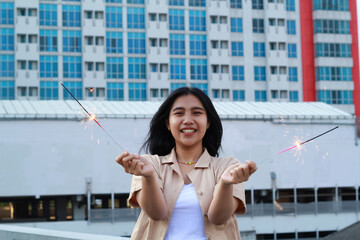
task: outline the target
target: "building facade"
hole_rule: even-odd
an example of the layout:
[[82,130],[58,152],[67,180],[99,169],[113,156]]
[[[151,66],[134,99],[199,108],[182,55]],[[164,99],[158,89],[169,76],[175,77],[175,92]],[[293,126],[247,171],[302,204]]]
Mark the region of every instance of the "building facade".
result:
[[71,98],[59,84],[64,83],[78,99],[93,99],[127,101],[160,100],[167,96],[172,90],[182,86],[193,86],[201,88],[214,100],[248,101],[321,101],[335,105],[360,117],[359,73],[356,4],[356,0],[303,0],[254,0],[250,1],[236,0],[158,0],[154,1],[144,0],[0,0],[0,51],[1,57],[0,71],[0,99],[25,99],[58,100]]

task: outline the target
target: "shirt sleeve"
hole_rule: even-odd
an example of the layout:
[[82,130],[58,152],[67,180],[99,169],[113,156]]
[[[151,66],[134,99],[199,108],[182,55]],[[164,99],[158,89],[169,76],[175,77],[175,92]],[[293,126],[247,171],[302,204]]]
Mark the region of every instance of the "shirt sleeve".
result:
[[[128,199],[129,204],[133,207],[139,208],[140,207],[137,201],[136,197],[136,193],[142,189],[142,176],[133,176],[131,185],[130,192]],[[163,186],[162,181],[160,177],[159,172],[160,161],[157,155],[141,155],[144,157],[153,165],[157,182],[161,190],[163,190]]]
[[[235,212],[235,214],[241,215],[246,213],[246,209],[245,190],[244,183],[233,184],[233,197],[234,197],[240,200],[240,203],[238,207]],[[221,177],[224,171],[230,166],[240,162],[238,160],[232,157],[228,158],[224,158],[220,160],[222,164],[221,163],[217,172],[217,184],[219,184],[220,180]]]

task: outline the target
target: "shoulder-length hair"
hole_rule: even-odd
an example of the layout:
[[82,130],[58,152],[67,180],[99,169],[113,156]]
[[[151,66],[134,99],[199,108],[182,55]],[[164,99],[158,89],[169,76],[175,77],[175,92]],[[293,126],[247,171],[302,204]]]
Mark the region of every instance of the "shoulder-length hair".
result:
[[168,155],[175,146],[175,141],[171,133],[166,126],[166,122],[169,117],[170,111],[176,99],[182,96],[191,94],[199,99],[203,105],[206,111],[208,121],[210,125],[205,134],[202,141],[203,145],[208,151],[211,156],[219,156],[219,150],[221,147],[221,142],[223,130],[220,118],[213,105],[209,97],[201,90],[197,88],[182,87],[177,89],[172,92],[162,104],[151,120],[149,132],[148,132],[145,143],[142,145],[141,150],[154,154],[161,156]]

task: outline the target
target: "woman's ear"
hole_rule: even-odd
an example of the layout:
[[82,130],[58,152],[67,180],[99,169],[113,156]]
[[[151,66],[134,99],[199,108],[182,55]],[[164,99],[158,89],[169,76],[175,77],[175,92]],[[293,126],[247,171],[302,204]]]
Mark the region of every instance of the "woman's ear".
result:
[[208,120],[206,129],[208,129],[210,126],[210,122]]
[[165,123],[168,130],[170,131],[170,128],[169,121],[170,120],[166,119]]

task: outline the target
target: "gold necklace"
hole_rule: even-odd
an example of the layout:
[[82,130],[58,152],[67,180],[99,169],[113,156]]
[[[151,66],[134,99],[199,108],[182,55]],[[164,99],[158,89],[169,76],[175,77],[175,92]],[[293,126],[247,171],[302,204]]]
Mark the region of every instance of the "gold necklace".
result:
[[195,164],[199,161],[185,162],[184,162],[177,160],[177,162],[182,164],[189,165]]

